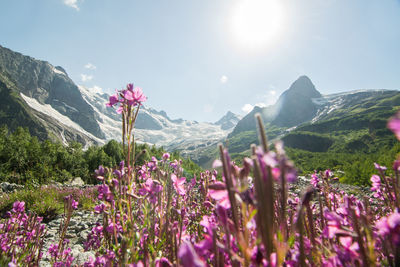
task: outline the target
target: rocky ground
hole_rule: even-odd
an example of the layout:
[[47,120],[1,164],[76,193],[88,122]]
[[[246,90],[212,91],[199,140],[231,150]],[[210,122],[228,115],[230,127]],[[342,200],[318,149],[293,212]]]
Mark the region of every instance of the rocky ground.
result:
[[[101,221],[101,216],[93,213],[94,212],[84,211],[75,211],[73,216],[70,221],[66,237],[70,242],[68,246],[72,249],[72,254],[75,259],[74,261],[74,265],[81,265],[91,257],[94,259],[96,255],[92,252],[84,252],[84,242],[86,241],[87,237],[91,230],[96,224],[96,223]],[[39,265],[41,267],[45,267],[50,266],[49,256],[47,253],[49,246],[53,243],[58,243],[59,239],[59,228],[63,218],[61,214],[47,224],[47,231],[44,242],[43,251],[43,257]]]

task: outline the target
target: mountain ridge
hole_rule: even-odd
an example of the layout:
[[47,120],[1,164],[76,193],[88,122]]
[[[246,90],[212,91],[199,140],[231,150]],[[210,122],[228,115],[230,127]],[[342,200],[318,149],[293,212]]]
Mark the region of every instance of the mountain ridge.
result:
[[[333,150],[370,149],[369,140],[364,134],[371,134],[373,139],[377,136],[387,138],[386,121],[400,106],[400,91],[379,89],[350,91],[328,95],[322,95],[306,75],[297,78],[279,98],[276,104],[265,107],[255,106],[252,111],[242,118],[230,111],[214,123],[200,122],[169,118],[165,111],[158,111],[146,105],[142,106],[135,127],[136,141],[162,146],[171,151],[180,151],[183,156],[189,157],[203,166],[209,167],[218,154],[216,148],[218,143],[224,142],[233,154],[248,151],[251,143],[257,143],[256,125],[254,117],[255,113],[260,113],[266,126],[267,134],[271,140],[283,139],[290,147],[323,151]],[[112,139],[121,140],[121,117],[112,109],[105,106],[109,95],[96,93],[83,86],[76,85],[68,76],[67,72],[60,66],[55,67],[46,61],[41,61],[0,46],[0,96],[0,123],[9,124],[13,128],[20,126],[28,127],[31,133],[42,139],[49,138],[67,144],[72,141],[78,141],[87,147],[92,144],[100,144]],[[322,145],[313,149],[315,143]]]

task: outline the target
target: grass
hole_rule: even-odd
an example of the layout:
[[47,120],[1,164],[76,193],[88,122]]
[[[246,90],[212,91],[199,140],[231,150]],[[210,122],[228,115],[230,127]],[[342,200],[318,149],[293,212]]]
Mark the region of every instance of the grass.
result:
[[85,210],[93,210],[97,197],[97,187],[92,187],[83,189],[70,187],[65,187],[61,188],[53,186],[42,186],[38,188],[26,188],[7,194],[0,195],[0,214],[3,218],[8,210],[12,210],[12,204],[17,200],[25,202],[26,208],[29,211],[43,218],[45,222],[50,221],[59,214],[62,214],[64,210],[64,198],[69,195],[72,195],[74,199],[79,202],[79,208]]

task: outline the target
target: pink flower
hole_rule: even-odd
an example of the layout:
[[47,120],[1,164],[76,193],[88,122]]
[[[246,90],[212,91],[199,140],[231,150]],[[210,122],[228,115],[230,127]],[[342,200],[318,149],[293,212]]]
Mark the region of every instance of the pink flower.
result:
[[200,259],[193,247],[191,243],[190,243],[186,241],[181,244],[181,245],[178,252],[178,257],[183,267],[201,267],[206,266],[203,260]]
[[117,93],[114,93],[116,94],[110,96],[109,98],[109,102],[107,103],[106,104],[107,107],[111,107],[115,105],[115,104],[119,102]]
[[[209,189],[208,192],[210,197],[217,201],[217,203],[226,209],[229,209],[230,207],[230,203],[229,199],[228,192],[227,190],[221,190]],[[215,184],[220,184],[224,185],[224,184],[220,182],[216,182]]]
[[185,195],[186,191],[184,187],[184,182],[185,184],[186,179],[185,177],[177,178],[178,177],[174,174],[171,174],[171,178],[173,182],[173,185],[178,194],[183,195]]
[[58,256],[58,245],[56,244],[51,244],[49,247],[48,252],[53,258],[57,258]]
[[162,157],[164,161],[165,160],[168,160],[170,158],[170,154],[168,153],[164,153]]
[[116,111],[119,115],[120,114],[123,112],[123,107],[121,104]]
[[155,264],[156,267],[166,267],[173,266],[172,264],[167,258],[163,257],[160,259],[156,259]]
[[77,209],[78,208],[78,204],[79,204],[77,200],[76,202],[73,198],[71,201],[71,206],[73,209]]
[[315,173],[311,175],[311,178],[310,183],[314,186],[312,187],[317,188],[319,183],[319,179],[316,173]]
[[137,87],[133,90],[133,94],[135,99],[138,103],[144,102],[148,99],[147,98],[143,93],[142,88],[138,87]]
[[387,125],[388,128],[392,131],[393,131],[399,141],[400,139],[400,112],[398,112],[395,116],[390,119]]
[[372,183],[371,191],[379,191],[381,186],[381,181],[379,176],[377,175],[372,175],[370,179]]
[[133,84],[128,84],[127,87],[127,89],[122,92],[123,94],[123,98],[127,101],[130,106],[135,106],[147,100],[147,98],[144,94],[141,87],[137,87],[133,89]]
[[99,214],[105,211],[106,207],[104,204],[105,203],[102,203],[94,207],[95,213]]
[[14,202],[12,211],[16,213],[18,212],[22,212],[20,213],[24,212],[25,208],[25,202],[15,201],[17,202]]

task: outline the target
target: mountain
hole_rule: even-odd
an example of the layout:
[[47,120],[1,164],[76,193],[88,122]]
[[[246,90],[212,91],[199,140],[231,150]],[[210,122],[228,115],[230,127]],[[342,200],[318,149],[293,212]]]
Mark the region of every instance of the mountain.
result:
[[[170,119],[164,111],[158,111],[146,106],[142,106],[135,126],[135,137],[138,142],[143,142],[163,147],[170,151],[179,150],[183,156],[187,156],[196,159],[199,150],[215,145],[226,137],[233,127],[222,128],[227,125],[229,121],[234,122],[237,115],[227,113],[228,117],[224,116],[220,121],[222,125],[203,122],[189,121],[181,119],[174,120]],[[79,89],[86,102],[91,105],[97,115],[97,121],[105,135],[106,140],[114,139],[121,140],[121,117],[112,109],[105,106],[109,96],[105,94],[100,95],[92,92],[87,88],[79,85]]]
[[315,89],[315,87],[311,81],[307,76],[301,76],[291,85],[289,89],[284,92],[279,98],[277,102],[276,107],[277,113],[275,118],[271,123],[278,126],[288,127],[292,127],[300,124],[307,121],[311,120],[316,114],[318,110],[318,106],[311,100],[314,98],[320,98],[321,94]]
[[[86,146],[93,144],[101,144],[111,139],[121,140],[121,117],[112,109],[105,106],[110,95],[93,92],[88,88],[76,85],[68,76],[67,72],[61,67],[55,67],[49,63],[29,57],[0,46],[0,124],[6,124],[13,130],[19,126],[27,127],[32,135],[38,136],[41,140],[48,139],[57,140],[67,144],[75,140]],[[179,119],[175,120],[170,119],[164,111],[158,111],[146,106],[142,106],[135,125],[135,135],[136,141],[162,146],[169,150],[179,150],[184,155],[196,158],[198,150],[213,146],[225,138],[235,125],[239,117],[229,112],[216,124]]]
[[241,116],[235,114],[230,111],[228,111],[223,117],[213,124],[218,125],[220,125],[222,130],[226,130],[231,129],[236,126],[236,124],[240,121],[241,117]]
[[[172,119],[163,111],[158,111],[147,106],[142,106],[135,127],[135,141],[162,146],[170,151],[179,150],[183,156],[187,156],[203,166],[209,166],[218,155],[216,144],[223,141],[228,147],[233,156],[248,152],[251,144],[258,142],[254,114],[260,113],[264,122],[269,140],[282,139],[287,147],[304,151],[321,153],[332,152],[355,153],[359,152],[372,153],[377,150],[378,146],[387,147],[393,143],[393,137],[386,128],[387,119],[400,108],[400,92],[393,90],[359,90],[329,95],[321,95],[307,76],[301,76],[280,96],[276,104],[263,108],[257,106],[248,114],[242,118],[230,111],[214,123],[199,122],[180,119]],[[19,126],[27,127],[31,134],[42,140],[49,139],[67,144],[76,140],[85,146],[104,143],[111,139],[120,140],[121,117],[112,109],[105,106],[110,95],[96,93],[85,87],[76,85],[68,76],[67,72],[61,67],[55,67],[49,63],[29,57],[0,46],[0,124],[6,124],[13,131]]]
[[323,152],[334,151],[338,152],[361,151],[371,151],[375,149],[374,145],[384,142],[386,145],[394,141],[386,127],[387,120],[400,108],[400,92],[396,90],[386,90],[382,89],[370,90],[356,90],[342,93],[327,95],[321,95],[307,76],[300,76],[279,98],[276,104],[264,108],[256,107],[240,121],[229,135],[227,141],[231,152],[240,153],[248,150],[251,144],[258,142],[254,114],[260,113],[265,124],[267,134],[270,140],[282,139],[286,146],[313,152]]
[[86,145],[97,143],[105,137],[96,121],[95,113],[82,97],[78,88],[68,76],[64,69],[60,67],[55,67],[45,61],[40,61],[0,46],[0,94],[2,95],[0,109],[0,123],[8,125],[13,130],[20,125],[28,128],[32,134],[37,136],[41,139],[46,139],[59,140],[65,143],[73,141],[78,141]]
[[307,76],[301,76],[280,96],[276,104],[274,105],[262,108],[257,106],[241,120],[237,124],[230,136],[252,129],[256,129],[256,124],[254,119],[255,113],[260,113],[265,123],[269,122],[276,126],[285,127],[292,127],[312,119],[315,115],[317,113],[318,107],[311,99],[321,97],[321,95],[315,88],[315,87],[311,81]]

